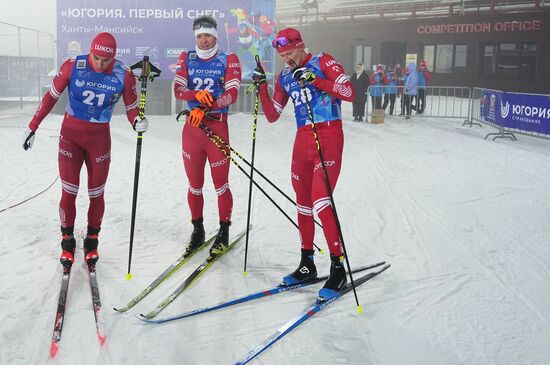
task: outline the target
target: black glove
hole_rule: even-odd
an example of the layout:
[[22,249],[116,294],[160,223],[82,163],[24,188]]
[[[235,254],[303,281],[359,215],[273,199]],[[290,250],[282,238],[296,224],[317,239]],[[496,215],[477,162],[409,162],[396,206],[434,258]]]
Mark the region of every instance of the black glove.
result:
[[316,75],[310,70],[309,70],[305,67],[299,67],[295,69],[294,68],[292,75],[294,79],[295,80],[299,82],[302,81],[312,82],[316,79]]
[[266,74],[263,68],[260,64],[257,64],[257,66],[254,70],[252,77],[253,82],[257,85],[262,85],[260,84],[266,83]]
[[35,131],[33,131],[29,128],[28,127],[24,134],[23,138],[23,142],[22,147],[23,145],[24,150],[28,150],[32,148],[35,136]]

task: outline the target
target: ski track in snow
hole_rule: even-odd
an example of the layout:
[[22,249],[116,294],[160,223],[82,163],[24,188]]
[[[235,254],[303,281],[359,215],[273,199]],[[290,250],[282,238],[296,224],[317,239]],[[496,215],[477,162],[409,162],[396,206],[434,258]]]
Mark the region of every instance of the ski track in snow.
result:
[[[550,152],[548,141],[519,136],[520,142],[482,140],[491,128],[460,127],[461,121],[414,118],[409,121],[389,117],[383,126],[345,121],[344,165],[334,194],[352,267],[387,260],[393,264],[391,268],[357,290],[364,313],[357,317],[353,295],[346,296],[292,332],[255,360],[252,364],[544,364],[550,357],[550,249],[548,245],[550,209]],[[153,308],[205,259],[207,249],[195,256],[166,282],[128,312],[120,314],[111,309],[126,304],[180,254],[191,230],[186,199],[187,183],[181,158],[181,127],[172,116],[152,116],[143,144],[132,270],[134,279],[126,281],[136,136],[123,116],[116,116],[111,124],[112,158],[110,174],[105,193],[106,209],[101,237],[98,276],[107,343],[101,348],[97,341],[89,285],[80,241],[69,289],[67,311],[57,360],[47,360],[60,281],[58,210],[60,183],[29,202],[0,214],[0,273],[3,283],[0,295],[0,364],[167,364],[171,363],[224,364],[236,361],[314,301],[320,285],[163,325],[148,325],[134,317]],[[254,188],[246,279],[243,275],[245,239],[162,312],[160,318],[274,286],[299,263],[299,238],[297,230]],[[47,187],[57,176],[57,141],[61,116],[49,116],[40,127],[32,151],[21,150],[21,137],[31,114],[0,115],[0,150],[3,154],[0,196],[0,209],[22,201]],[[255,166],[291,197],[290,162],[295,127],[289,107],[279,122],[269,125],[259,116]],[[235,202],[231,235],[240,232],[245,226],[249,180],[233,165],[229,180]],[[231,145],[246,158],[250,157],[252,116],[242,114],[230,116]],[[204,190],[206,232],[216,232],[218,223],[215,193],[207,167]],[[87,204],[86,172],[82,173],[77,208],[76,231],[84,233]],[[255,174],[258,182],[294,220],[296,208]],[[315,255],[319,276],[329,272],[328,255]],[[326,250],[321,229],[316,227],[316,244]],[[344,115],[350,115],[351,105],[344,103]],[[238,163],[248,172],[249,168],[235,156]]]
[[[400,196],[395,200],[396,193],[392,188],[388,178],[384,176],[384,181],[391,191],[392,200],[398,201],[400,206],[404,206],[403,212],[408,212],[414,219],[409,219],[405,218],[407,222],[413,221],[418,222],[421,220],[417,212],[434,221],[433,223],[444,226],[448,237],[455,237],[458,233],[453,224],[437,215],[425,209],[406,190],[405,185],[399,183],[395,184]],[[504,278],[495,270],[473,250],[463,245],[460,240],[453,240],[453,243],[468,251],[479,264],[487,269],[488,280],[490,279],[503,287],[519,301],[521,305],[537,319],[547,325],[547,320],[541,312],[541,311],[522,295],[511,285],[506,282],[506,278]],[[442,296],[434,301],[436,304],[444,299],[454,293],[458,293],[464,285],[469,285],[470,279],[468,278],[455,284],[456,288],[451,287],[449,294],[445,294],[444,288]],[[493,203],[499,201],[513,201],[518,198],[509,199],[510,192],[496,194],[478,200],[480,201],[484,201],[488,200]],[[434,253],[433,249],[426,250],[423,244],[421,246],[424,253],[429,252]],[[507,264],[512,267],[517,266],[512,258]],[[545,263],[543,272],[547,278],[548,276],[547,264]],[[385,169],[379,167],[383,164],[377,164],[376,171],[379,173]],[[376,161],[381,162],[380,155],[376,150],[374,153],[377,157]],[[413,316],[418,314],[418,309],[410,309]],[[517,190],[517,187],[507,187],[508,190]],[[434,262],[434,258],[429,258],[428,264]],[[523,173],[529,171],[525,169],[518,169]],[[404,323],[408,322],[412,316],[408,316]],[[418,303],[422,307],[422,299]],[[426,242],[419,240],[420,244]],[[529,188],[522,190],[533,190]],[[406,230],[410,232],[410,227]],[[429,233],[433,236],[433,231]],[[425,170],[421,172],[425,174]],[[472,202],[478,199],[469,201]],[[533,175],[531,173],[526,175]],[[490,358],[491,361],[495,359]]]
[[[530,303],[524,299],[522,295],[518,294],[498,273],[486,264],[484,260],[480,257],[471,249],[463,245],[462,247],[470,252],[479,263],[481,265],[486,267],[489,273],[495,277],[499,284],[509,291],[530,311],[542,321],[545,325],[550,327],[547,318],[542,315],[539,311],[533,309]],[[442,220],[440,217],[435,217],[420,206],[409,194],[404,191],[401,191],[406,195],[406,199],[410,200],[417,210],[433,219]],[[445,224],[450,237],[454,236],[457,232],[452,232],[452,225],[448,222],[443,220],[442,224]],[[505,193],[497,194],[489,199],[497,200],[493,198],[500,198],[509,194],[506,191]],[[387,187],[391,186],[387,179],[384,177]],[[402,198],[398,201],[402,202],[406,200]],[[455,240],[456,245],[461,243]],[[431,258],[426,258],[429,263]],[[392,191],[392,196],[396,195]],[[428,251],[424,249],[425,254]]]

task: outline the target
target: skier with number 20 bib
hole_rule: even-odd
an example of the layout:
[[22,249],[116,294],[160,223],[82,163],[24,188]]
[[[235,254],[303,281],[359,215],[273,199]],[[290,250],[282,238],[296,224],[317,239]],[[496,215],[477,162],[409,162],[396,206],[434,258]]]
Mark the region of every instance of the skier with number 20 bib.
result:
[[311,124],[310,111],[312,113],[328,176],[331,190],[335,187],[340,172],[344,139],[342,130],[341,101],[353,102],[355,95],[353,87],[342,66],[330,54],[322,53],[314,55],[306,52],[304,43],[298,29],[287,28],[278,32],[273,42],[273,46],[287,65],[280,73],[276,80],[273,98],[269,96],[266,80],[266,75],[261,65],[256,68],[253,77],[254,81],[260,85],[260,97],[265,115],[269,122],[276,122],[290,97],[294,107],[297,129],[293,150],[291,172],[292,184],[296,194],[299,227],[301,242],[301,260],[297,269],[283,278],[283,285],[290,285],[315,278],[318,273],[313,260],[314,224],[313,214],[316,213],[322,222],[324,234],[329,248],[331,260],[330,276],[320,292],[320,297],[327,297],[341,291],[346,283],[346,276],[341,238],[339,234],[336,220],[326,183],[323,168]]

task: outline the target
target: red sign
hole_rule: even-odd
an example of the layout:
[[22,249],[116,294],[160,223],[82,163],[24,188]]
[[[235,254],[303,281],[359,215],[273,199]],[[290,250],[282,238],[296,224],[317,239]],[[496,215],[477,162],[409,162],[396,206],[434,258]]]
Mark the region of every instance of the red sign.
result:
[[426,25],[419,25],[417,28],[417,34],[425,35],[434,34],[451,34],[474,33],[505,32],[526,32],[541,31],[541,20],[525,20],[523,21],[509,21],[490,23],[486,22],[482,23],[448,24]]

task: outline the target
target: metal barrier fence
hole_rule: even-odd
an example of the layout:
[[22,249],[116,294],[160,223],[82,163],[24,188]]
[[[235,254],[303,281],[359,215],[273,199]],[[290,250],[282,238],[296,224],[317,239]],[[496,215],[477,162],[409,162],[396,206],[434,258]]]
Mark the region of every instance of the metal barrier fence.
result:
[[[492,122],[482,117],[481,113],[482,107],[482,93],[485,91],[490,91],[501,92],[500,90],[496,90],[474,87],[472,92],[470,113],[467,120],[464,121],[463,125],[468,125],[470,126],[477,125],[481,127],[482,123],[498,129],[498,133],[488,133],[485,138],[493,137],[493,140],[501,138],[507,138],[516,141],[515,134],[519,134],[546,139],[550,139],[549,135],[540,133],[522,130],[514,128],[507,128]],[[541,95],[539,94],[528,94],[531,95]]]
[[4,114],[31,110],[36,108],[43,94],[43,87],[51,82],[52,72],[55,68],[55,44],[53,34],[46,33],[39,30],[20,26],[0,21],[0,34],[2,46],[0,50],[0,113]]
[[[445,118],[468,118],[469,114],[471,95],[471,89],[467,87],[441,86],[427,86],[423,88],[417,88],[417,95],[412,96],[411,101],[411,117],[421,116]],[[405,86],[397,86],[393,87],[383,86],[369,86],[367,93],[368,95],[366,109],[368,117],[372,117],[372,109],[384,109],[386,115],[406,116],[406,110],[404,90]],[[395,98],[390,95],[389,91],[392,87],[395,92]],[[381,95],[373,100],[370,94]],[[391,101],[394,98],[393,114]]]

